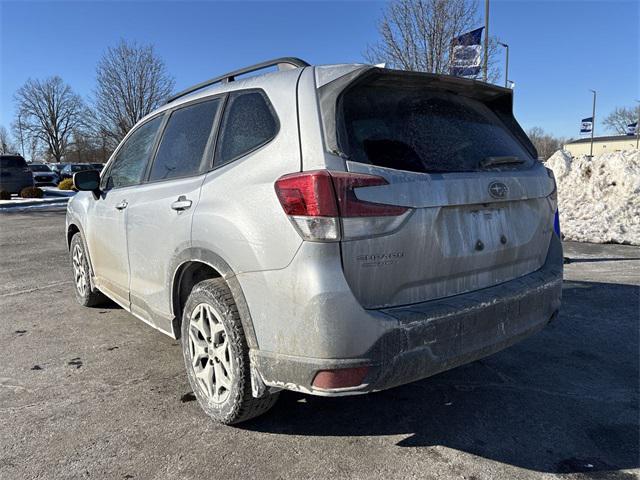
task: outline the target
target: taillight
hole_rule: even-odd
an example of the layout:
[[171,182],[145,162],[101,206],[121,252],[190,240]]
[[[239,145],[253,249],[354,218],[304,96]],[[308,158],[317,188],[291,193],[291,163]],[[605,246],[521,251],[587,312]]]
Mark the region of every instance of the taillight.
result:
[[328,241],[347,240],[390,233],[399,227],[406,218],[410,210],[405,207],[381,204],[359,200],[355,194],[356,188],[384,185],[388,183],[383,177],[373,175],[341,172],[330,172],[326,170],[317,170],[286,175],[278,179],[275,184],[275,189],[284,210],[302,237],[307,240],[320,241]]
[[276,192],[286,214],[300,216],[317,216],[334,217],[338,216],[336,201],[330,174],[325,170],[291,174],[279,178],[275,184]]
[[387,185],[388,183],[383,177],[365,174],[359,174],[339,172],[332,172],[331,174],[337,197],[340,216],[345,217],[395,216],[404,214],[408,209],[403,207],[373,203],[364,201],[357,199],[354,190],[355,188]]

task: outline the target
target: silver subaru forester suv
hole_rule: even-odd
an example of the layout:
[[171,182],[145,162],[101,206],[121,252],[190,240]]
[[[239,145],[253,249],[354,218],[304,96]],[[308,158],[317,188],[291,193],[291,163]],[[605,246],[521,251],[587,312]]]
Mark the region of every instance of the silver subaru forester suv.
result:
[[494,353],[541,329],[557,314],[561,299],[562,257],[554,177],[537,159],[536,150],[512,115],[512,91],[472,80],[353,64],[314,66],[295,58],[282,58],[225,74],[188,89],[139,122],[123,140],[100,175],[95,172],[75,173],[74,183],[79,192],[68,204],[66,230],[78,302],[89,307],[108,297],[151,326],[181,341],[189,382],[203,410],[220,423],[242,422],[270,409],[282,389],[326,396],[364,394],[412,382]]

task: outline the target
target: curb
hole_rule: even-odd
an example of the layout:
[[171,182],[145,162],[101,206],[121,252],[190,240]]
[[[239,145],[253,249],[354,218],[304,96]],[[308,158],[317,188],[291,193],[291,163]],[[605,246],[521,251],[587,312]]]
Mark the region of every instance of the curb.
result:
[[69,197],[58,197],[54,198],[46,199],[46,201],[28,201],[16,203],[8,203],[0,204],[0,210],[25,207],[38,205],[42,205],[42,206],[59,204],[68,202]]

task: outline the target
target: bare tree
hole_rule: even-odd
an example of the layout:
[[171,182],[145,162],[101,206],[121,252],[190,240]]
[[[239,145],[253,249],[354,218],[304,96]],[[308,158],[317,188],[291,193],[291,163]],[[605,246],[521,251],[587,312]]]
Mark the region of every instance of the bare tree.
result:
[[63,158],[73,131],[83,126],[87,112],[86,107],[80,96],[74,93],[69,85],[65,84],[59,76],[54,76],[41,81],[29,79],[15,94],[15,99],[17,106],[17,116],[20,120],[21,127],[27,140],[32,143],[42,142],[47,148],[49,154],[57,163]]
[[117,144],[138,121],[158,107],[172,92],[174,84],[173,77],[168,74],[164,63],[156,54],[152,45],[140,45],[122,40],[116,47],[109,47],[99,62],[97,68],[97,87],[95,93],[95,106],[99,130]]
[[16,153],[17,149],[11,139],[8,131],[4,126],[0,126],[0,154]]
[[528,136],[536,148],[539,158],[545,161],[550,157],[558,150],[562,148],[564,144],[568,143],[570,139],[554,136],[545,132],[541,127],[533,127],[526,132]]
[[110,155],[111,151],[106,149],[105,138],[96,134],[95,131],[83,129],[73,132],[73,140],[68,149],[67,160],[76,163],[105,163]]
[[640,105],[634,108],[632,107],[617,107],[606,117],[604,119],[602,123],[607,129],[616,133],[623,135],[627,133],[627,125],[634,123],[639,120],[640,110]]
[[[452,40],[462,34],[478,27],[480,23],[477,12],[477,3],[466,0],[393,0],[386,8],[378,24],[378,31],[381,38],[376,44],[370,45],[364,55],[367,60],[372,63],[384,62],[394,68],[442,74],[449,73],[451,62]],[[497,65],[498,55],[498,47],[496,38],[490,38],[488,53],[489,80],[497,80],[501,71]]]

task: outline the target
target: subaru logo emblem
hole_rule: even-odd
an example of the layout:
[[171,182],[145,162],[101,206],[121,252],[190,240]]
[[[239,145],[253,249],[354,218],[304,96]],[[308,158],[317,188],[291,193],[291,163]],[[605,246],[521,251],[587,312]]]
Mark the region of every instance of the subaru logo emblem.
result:
[[494,198],[498,199],[502,199],[506,197],[508,190],[507,185],[501,182],[495,182],[491,183],[488,188],[490,195]]

